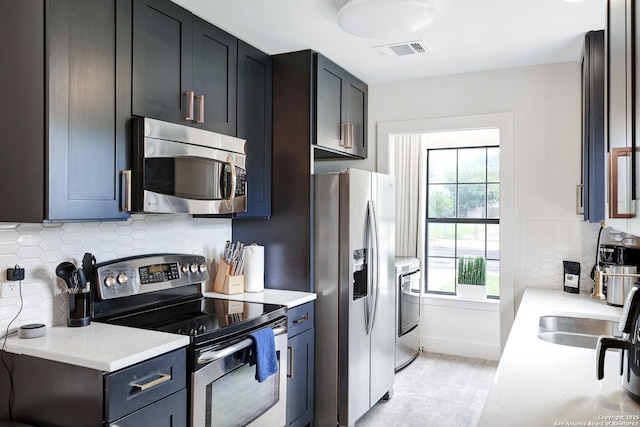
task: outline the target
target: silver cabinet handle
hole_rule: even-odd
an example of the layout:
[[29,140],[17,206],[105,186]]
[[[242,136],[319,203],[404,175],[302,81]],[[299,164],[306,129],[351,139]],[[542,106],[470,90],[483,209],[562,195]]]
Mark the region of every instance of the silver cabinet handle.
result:
[[120,172],[122,178],[124,178],[124,184],[122,184],[122,191],[126,193],[122,197],[122,199],[121,208],[122,211],[131,212],[131,170],[124,170]]
[[340,146],[347,148],[353,148],[353,143],[354,136],[353,124],[349,122],[342,122],[341,125]]
[[577,184],[576,187],[576,215],[580,215],[584,214],[584,184]]
[[[624,173],[620,173],[621,168],[619,167],[621,161],[631,163],[632,152],[630,147],[625,147],[621,148],[612,148],[609,154],[609,160],[610,164],[609,171],[609,218],[632,218],[636,215],[632,212],[631,205],[631,197],[627,194],[620,194],[620,190],[624,190],[630,187],[630,174]],[[620,198],[623,198],[622,203],[626,211],[622,213],[619,204]],[[619,185],[621,180],[624,180],[623,185]]]
[[186,104],[187,102],[187,109],[188,113],[185,117],[184,120],[189,121],[193,121],[194,119],[194,91],[183,92],[187,99]]
[[198,102],[198,117],[195,121],[195,123],[199,124],[203,124],[205,119],[204,114],[204,95],[198,95],[194,97]]
[[294,357],[293,348],[290,346],[287,347],[287,348],[289,355],[289,369],[287,373],[287,377],[289,378],[293,378],[293,369]]
[[169,374],[160,374],[159,373],[160,377],[146,383],[141,384],[139,383],[131,383],[131,386],[139,389],[139,391],[143,391],[163,383],[171,380],[172,376]]
[[309,316],[308,314],[298,319],[293,320],[294,325],[295,324],[302,323],[309,320]]

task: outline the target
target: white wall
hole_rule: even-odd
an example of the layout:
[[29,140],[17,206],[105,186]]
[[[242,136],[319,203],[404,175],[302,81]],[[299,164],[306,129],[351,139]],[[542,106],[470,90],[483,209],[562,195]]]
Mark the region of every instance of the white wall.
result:
[[61,281],[55,274],[55,268],[61,261],[69,261],[80,267],[84,252],[91,252],[101,262],[132,255],[173,252],[204,255],[207,260],[211,277],[205,289],[211,289],[216,264],[220,258],[226,241],[231,239],[231,219],[194,219],[186,215],[134,215],[130,220],[118,222],[65,223],[49,224],[20,224],[0,223],[0,283],[5,279],[5,269],[18,264],[25,269],[25,278],[22,282],[24,307],[20,312],[20,298],[16,296],[8,297],[4,295],[0,298],[0,329],[2,336],[9,323],[19,311],[19,318],[11,325],[12,329],[27,323],[43,323],[49,326],[66,324],[66,300]]
[[[575,212],[575,187],[580,181],[581,131],[581,90],[579,61],[538,66],[369,85],[369,158],[364,162],[356,163],[357,167],[375,170],[385,152],[377,149],[376,130],[380,123],[496,113],[512,113],[514,129],[514,183],[514,224],[513,241],[514,301],[500,301],[512,310],[516,308],[527,285],[526,266],[553,266],[554,271],[561,267],[563,258],[558,256],[584,258],[592,244],[594,225],[585,224]],[[453,340],[462,334],[470,322],[477,322],[486,326],[485,340],[480,339],[477,344],[496,348],[496,334],[504,344],[512,322],[504,313],[500,316],[506,323],[496,331],[487,326],[496,323],[484,321],[495,316],[491,311],[468,309],[466,318],[461,320],[457,310],[442,310],[443,318],[435,325],[427,314],[421,331],[428,350],[430,339],[448,335]],[[536,251],[528,251],[528,239],[536,228],[546,234],[535,242],[559,243],[562,247],[552,248],[539,260]],[[557,275],[547,276],[548,282],[533,280],[530,285],[561,288],[562,284]],[[549,227],[540,227],[541,222],[548,223]],[[442,331],[447,325],[451,325],[451,329]],[[324,169],[330,168],[331,164],[323,165]]]

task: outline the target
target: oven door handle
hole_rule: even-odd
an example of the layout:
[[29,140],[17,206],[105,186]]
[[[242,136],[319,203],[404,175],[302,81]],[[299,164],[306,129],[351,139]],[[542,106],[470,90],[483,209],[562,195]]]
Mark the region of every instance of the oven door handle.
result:
[[[229,356],[238,351],[249,347],[253,344],[253,340],[251,338],[247,338],[233,345],[224,348],[220,350],[216,350],[208,351],[201,353],[196,362],[200,365],[204,365]],[[274,336],[277,336],[287,332],[286,326],[282,326],[274,329]]]

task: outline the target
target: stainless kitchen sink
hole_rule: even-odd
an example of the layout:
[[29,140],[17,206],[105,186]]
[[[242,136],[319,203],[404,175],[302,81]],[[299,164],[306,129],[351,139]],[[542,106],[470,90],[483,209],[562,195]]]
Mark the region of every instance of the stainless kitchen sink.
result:
[[557,344],[578,347],[595,349],[599,336],[621,336],[618,326],[618,322],[609,320],[568,316],[549,315],[540,317],[539,322],[539,330],[538,337],[545,341]]

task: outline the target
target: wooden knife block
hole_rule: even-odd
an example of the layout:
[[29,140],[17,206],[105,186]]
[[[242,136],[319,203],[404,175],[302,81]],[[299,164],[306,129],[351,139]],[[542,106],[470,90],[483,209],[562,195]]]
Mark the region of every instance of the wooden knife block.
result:
[[236,294],[244,292],[244,276],[240,275],[234,276],[230,275],[231,267],[223,258],[218,265],[213,290],[215,292],[227,294]]

